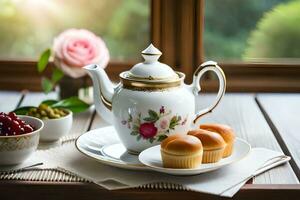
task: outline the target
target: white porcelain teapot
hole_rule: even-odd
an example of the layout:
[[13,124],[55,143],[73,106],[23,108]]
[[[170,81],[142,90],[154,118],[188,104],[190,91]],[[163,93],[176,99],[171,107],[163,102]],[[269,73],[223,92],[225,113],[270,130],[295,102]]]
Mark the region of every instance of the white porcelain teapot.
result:
[[[226,81],[224,73],[216,62],[210,61],[204,63],[198,67],[193,76],[193,82],[190,86],[184,83],[185,74],[180,72],[173,71],[171,67],[158,61],[162,53],[151,44],[149,47],[142,51],[142,55],[145,61],[134,65],[131,69],[120,74],[120,82],[116,85],[112,84],[103,68],[95,64],[92,64],[84,67],[92,78],[94,91],[94,101],[98,114],[102,116],[106,121],[113,124],[118,134],[121,141],[128,151],[136,154],[147,148],[159,143],[170,134],[177,133],[186,133],[194,123],[195,125],[200,116],[210,112],[216,107],[225,93]],[[216,73],[219,80],[219,90],[215,102],[209,107],[197,112],[195,109],[195,98],[201,89],[199,84],[201,76],[208,71],[212,71]]]

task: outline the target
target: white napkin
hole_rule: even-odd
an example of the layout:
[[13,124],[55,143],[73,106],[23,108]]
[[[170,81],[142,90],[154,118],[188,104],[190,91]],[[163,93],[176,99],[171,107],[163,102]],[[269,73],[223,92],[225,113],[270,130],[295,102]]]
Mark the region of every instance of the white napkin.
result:
[[248,180],[257,174],[288,161],[289,157],[285,156],[281,152],[277,152],[262,148],[253,148],[247,157],[237,162],[215,171],[194,176],[175,176],[149,171],[138,171],[121,169],[102,164],[94,160],[90,159],[78,152],[73,142],[63,145],[63,146],[44,151],[36,152],[36,153],[39,158],[43,158],[42,162],[44,163],[43,167],[48,168],[59,168],[68,171],[81,177],[89,180],[110,190],[136,187],[151,183],[157,183],[166,184],[168,183],[181,185],[185,188],[196,191],[228,197],[232,197],[245,183]]

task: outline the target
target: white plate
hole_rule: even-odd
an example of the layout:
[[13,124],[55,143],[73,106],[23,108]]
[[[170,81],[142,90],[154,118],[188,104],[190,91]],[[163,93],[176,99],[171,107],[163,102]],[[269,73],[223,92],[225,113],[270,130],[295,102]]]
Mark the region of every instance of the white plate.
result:
[[127,152],[125,147],[121,144],[116,132],[113,127],[109,126],[110,127],[101,128],[89,131],[80,136],[76,141],[75,144],[78,150],[85,155],[99,162],[116,167],[128,169],[141,170],[150,170],[140,162],[137,155],[132,155]]
[[205,164],[201,164],[198,168],[190,169],[183,169],[165,168],[163,167],[162,162],[160,151],[160,145],[155,146],[147,149],[140,153],[139,158],[140,161],[145,165],[152,169],[152,170],[164,173],[175,175],[194,175],[211,171],[215,170],[235,162],[247,156],[251,148],[250,144],[243,140],[239,138],[237,138],[234,144],[234,150],[231,156],[228,157],[223,159],[216,163]]
[[175,169],[163,168],[162,166],[160,154],[160,147],[158,146],[152,147],[142,152],[140,155],[141,162],[139,161],[139,157],[128,153],[125,148],[121,143],[114,128],[110,126],[89,131],[80,136],[76,141],[75,144],[78,150],[86,156],[99,162],[112,166],[126,169],[141,170],[150,170],[159,171],[165,173],[180,175],[192,175],[214,170],[229,164],[245,157],[250,150],[250,145],[242,139],[237,139],[235,143],[235,148],[233,154],[229,157],[221,160],[220,162],[212,164],[202,164],[200,168],[194,169]]

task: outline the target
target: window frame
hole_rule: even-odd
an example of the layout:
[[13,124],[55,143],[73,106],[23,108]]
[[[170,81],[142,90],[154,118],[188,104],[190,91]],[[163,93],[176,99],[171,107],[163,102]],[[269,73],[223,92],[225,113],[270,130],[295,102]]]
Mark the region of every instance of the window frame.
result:
[[[185,73],[187,83],[191,82],[193,73],[200,64],[205,61],[205,51],[203,43],[204,25],[204,8],[205,0],[150,0],[150,39],[163,53],[161,61],[166,63],[173,67],[174,69]],[[242,62],[237,63],[221,62],[219,64],[225,72],[227,80],[227,91],[232,92],[300,92],[300,63],[264,63]],[[40,91],[40,76],[36,70],[36,62],[32,61],[24,61],[0,60],[0,90],[17,90],[28,89],[34,91]],[[112,80],[117,81],[119,78],[119,73],[129,69],[136,63],[132,61],[120,62],[110,61],[106,70]],[[206,91],[217,91],[217,81],[208,73],[202,82],[202,88]],[[46,70],[45,74],[50,74],[50,70]],[[53,62],[49,64],[53,67]]]
[[[38,73],[36,69],[37,61],[24,61],[4,60],[0,60],[0,90],[24,90],[37,91],[41,91],[41,74]],[[130,69],[134,62],[130,61],[123,62],[117,61],[110,61],[106,69],[106,71],[110,77],[113,81],[117,81],[120,72]],[[54,66],[52,62],[50,62],[49,65],[50,66],[43,74],[49,77]],[[82,79],[87,79],[87,76],[83,77],[84,78],[73,79],[75,85],[77,81],[78,82],[82,82]],[[88,85],[91,85],[91,81],[88,79]]]

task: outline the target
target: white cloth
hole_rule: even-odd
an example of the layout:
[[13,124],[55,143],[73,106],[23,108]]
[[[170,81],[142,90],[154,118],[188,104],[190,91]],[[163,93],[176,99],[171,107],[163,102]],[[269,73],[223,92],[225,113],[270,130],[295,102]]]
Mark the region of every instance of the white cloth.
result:
[[151,183],[169,183],[181,185],[185,188],[196,191],[228,197],[232,197],[245,183],[248,180],[259,173],[288,161],[290,158],[281,153],[262,148],[253,148],[247,157],[237,162],[215,171],[194,176],[174,176],[156,172],[127,170],[113,167],[102,164],[83,155],[78,151],[73,143],[69,143],[49,150],[36,152],[32,157],[42,159],[39,161],[44,163],[43,167],[48,168],[59,168],[70,172],[76,174],[81,177],[89,180],[110,190],[136,187]]

